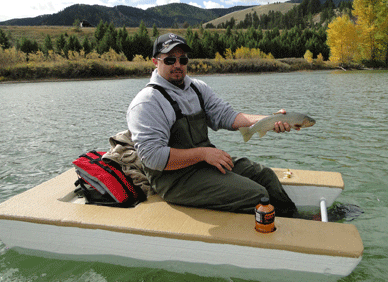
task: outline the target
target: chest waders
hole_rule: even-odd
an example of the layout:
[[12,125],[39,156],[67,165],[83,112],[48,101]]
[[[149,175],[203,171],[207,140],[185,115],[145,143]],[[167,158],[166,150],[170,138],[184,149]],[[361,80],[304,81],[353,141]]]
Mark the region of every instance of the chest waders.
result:
[[[144,167],[147,176],[152,186],[162,198],[171,203],[188,206],[235,212],[254,213],[254,208],[263,196],[270,197],[271,203],[276,209],[277,215],[288,214],[290,217],[296,208],[283,189],[275,173],[269,168],[253,162],[246,158],[233,158],[234,167],[232,171],[227,171],[224,175],[215,167],[203,162],[181,169],[158,171]],[[201,111],[192,115],[183,115],[179,106],[168,94],[164,88],[157,85],[149,85],[161,93],[170,103],[176,113],[176,120],[171,129],[170,139],[168,144],[170,148],[187,149],[201,147],[215,147],[208,138],[208,130],[202,95],[194,84],[190,84],[191,88],[196,92],[201,105]]]

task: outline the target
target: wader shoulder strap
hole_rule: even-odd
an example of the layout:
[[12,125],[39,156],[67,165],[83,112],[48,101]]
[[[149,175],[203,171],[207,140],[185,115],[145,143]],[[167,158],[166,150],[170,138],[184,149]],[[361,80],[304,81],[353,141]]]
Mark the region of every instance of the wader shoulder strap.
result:
[[201,107],[205,112],[204,101],[202,95],[198,88],[192,83],[190,85],[196,93],[200,102]]
[[183,117],[183,115],[180,108],[179,107],[178,103],[171,98],[171,97],[164,88],[158,85],[149,85],[146,87],[151,87],[158,90],[170,103],[173,108],[176,115],[176,118],[177,120]]
[[[176,115],[176,118],[179,119],[183,117],[185,115],[183,115],[181,110],[179,107],[178,103],[171,98],[171,97],[164,88],[158,85],[152,84],[150,84],[146,86],[149,87],[151,87],[158,90],[170,103],[173,108]],[[191,82],[190,86],[196,93],[198,97],[200,104],[200,105],[204,112],[205,111],[204,106],[204,101],[202,95],[196,86],[192,83]]]

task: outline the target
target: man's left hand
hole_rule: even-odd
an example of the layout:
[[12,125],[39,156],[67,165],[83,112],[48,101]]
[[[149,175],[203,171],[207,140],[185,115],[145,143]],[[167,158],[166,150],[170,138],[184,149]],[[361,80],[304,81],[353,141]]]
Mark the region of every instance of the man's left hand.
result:
[[[274,131],[278,133],[288,131],[286,132],[290,132],[291,128],[289,124],[287,122],[283,122],[279,121],[275,123],[274,127]],[[285,109],[281,109],[275,114],[286,114],[286,110]]]

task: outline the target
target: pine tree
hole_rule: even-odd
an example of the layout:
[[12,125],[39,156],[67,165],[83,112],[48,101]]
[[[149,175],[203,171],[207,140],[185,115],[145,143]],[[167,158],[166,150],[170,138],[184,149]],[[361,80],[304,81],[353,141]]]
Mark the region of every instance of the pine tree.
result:
[[97,41],[98,42],[104,37],[106,29],[106,26],[102,20],[100,20],[100,21],[96,28],[95,33],[96,34],[94,34]]
[[85,53],[85,54],[89,54],[92,50],[92,47],[90,43],[88,38],[86,37],[85,37],[82,44],[82,48]]
[[192,51],[191,53],[194,59],[195,58],[204,58],[204,52],[201,40],[200,39],[197,31],[195,31],[193,35],[192,43],[191,47]]
[[131,39],[131,41],[132,47],[134,51],[134,55],[142,55],[144,59],[145,58],[153,56],[152,55],[153,43],[149,37],[147,28],[146,27],[143,20],[142,20],[139,26],[137,33],[135,33]]
[[43,51],[45,54],[46,55],[47,55],[49,51],[54,49],[52,41],[50,35],[46,35],[44,42]]
[[113,23],[109,24],[110,25],[105,24],[103,28],[105,31],[104,30],[104,35],[102,39],[98,41],[97,50],[98,53],[101,54],[108,52],[111,48],[112,49],[117,53],[121,52],[120,51],[117,45],[117,41],[118,33]]
[[314,15],[315,14],[319,13],[321,10],[321,4],[320,0],[310,0],[310,1],[307,6],[307,10],[308,14]]
[[157,38],[159,36],[159,32],[157,28],[156,24],[153,24],[152,36],[155,38]]
[[34,53],[38,51],[39,49],[38,43],[35,40],[33,41],[25,37],[24,36],[21,40],[19,48],[19,50],[27,54]]
[[57,39],[55,45],[58,53],[60,53],[65,50],[66,44],[66,40],[64,34],[61,34]]
[[0,47],[4,49],[6,49],[10,48],[10,45],[9,40],[5,33],[4,33],[2,29],[0,29]]
[[69,38],[67,45],[68,49],[69,50],[77,52],[81,52],[79,51],[83,48],[82,47],[79,41],[77,36],[73,35],[72,34]]

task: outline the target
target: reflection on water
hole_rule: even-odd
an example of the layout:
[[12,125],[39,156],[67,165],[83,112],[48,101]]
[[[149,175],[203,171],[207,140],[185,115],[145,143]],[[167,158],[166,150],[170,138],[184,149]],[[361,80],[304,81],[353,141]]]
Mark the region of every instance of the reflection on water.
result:
[[[357,205],[365,212],[350,222],[357,226],[363,240],[365,248],[363,260],[353,273],[343,281],[383,281],[388,275],[388,238],[386,234],[388,222],[387,158],[386,141],[388,137],[388,87],[387,83],[388,72],[308,72],[277,74],[204,76],[199,78],[205,81],[237,110],[248,113],[270,114],[283,108],[308,114],[318,122],[313,127],[284,134],[269,133],[261,139],[256,135],[245,144],[239,132],[218,131],[210,133],[210,138],[215,145],[235,156],[245,156],[272,167],[335,171],[342,173],[345,184],[345,190],[338,199],[338,204]],[[109,149],[108,137],[126,129],[125,112],[132,98],[147,83],[148,79],[119,80],[0,84],[0,116],[1,120],[0,137],[2,148],[0,175],[0,201],[31,188],[70,168],[72,162],[78,155],[93,149],[105,151]],[[130,281],[225,281],[222,279],[200,277],[188,274],[178,274],[151,268],[127,268],[95,263],[84,263],[62,260],[51,260],[20,255],[13,251],[6,251],[3,245],[1,256],[1,276],[13,281],[21,281],[45,279],[49,281],[86,281],[92,279],[102,281],[125,280],[128,276]]]

